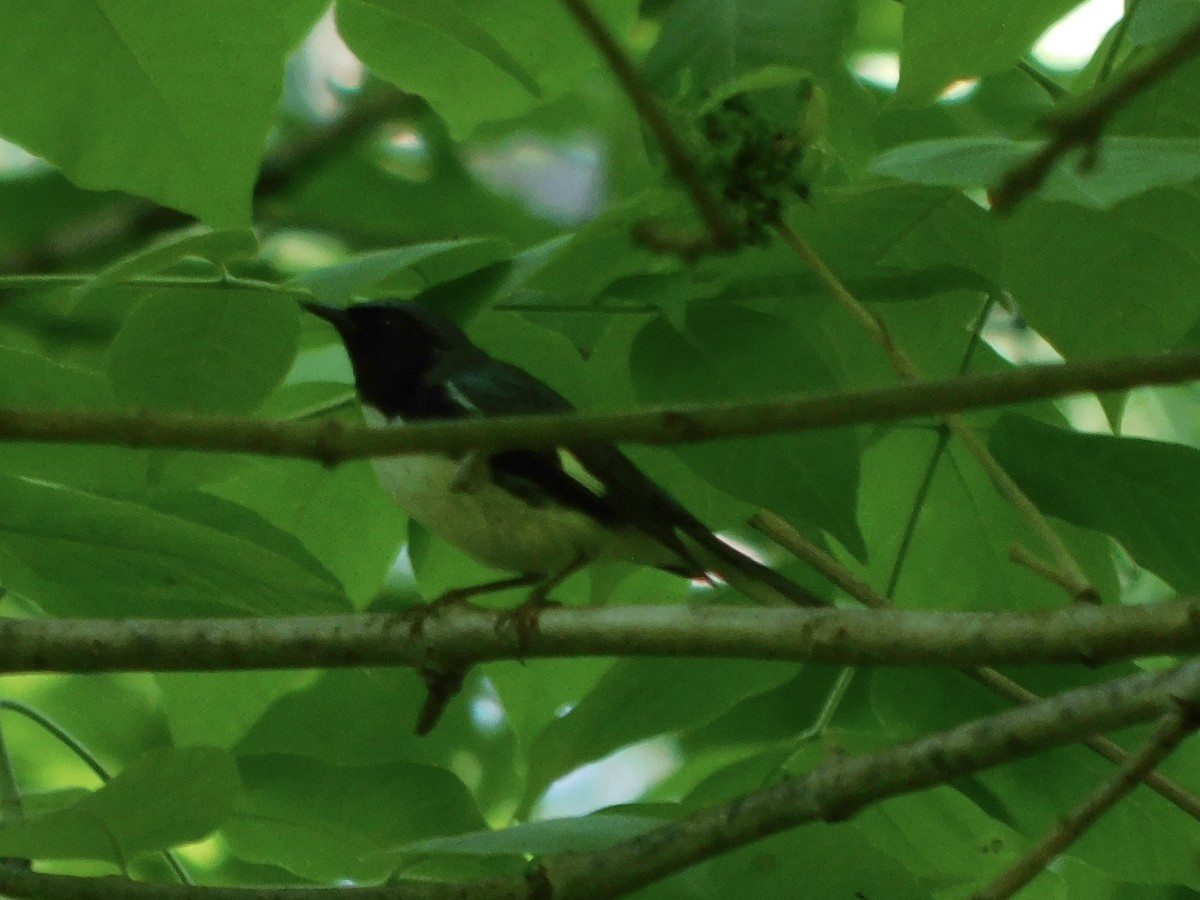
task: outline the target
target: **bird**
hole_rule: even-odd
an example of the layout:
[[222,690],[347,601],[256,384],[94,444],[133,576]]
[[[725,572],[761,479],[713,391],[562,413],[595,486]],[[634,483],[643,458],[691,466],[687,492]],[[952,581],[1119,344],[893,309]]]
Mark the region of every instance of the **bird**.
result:
[[[419,453],[372,459],[378,480],[410,517],[486,566],[512,573],[511,577],[451,592],[456,599],[519,584],[531,585],[529,605],[547,604],[548,593],[568,576],[588,564],[619,560],[655,567],[692,579],[721,579],[760,604],[818,606],[827,602],[721,539],[611,443],[590,443],[555,449],[510,449],[480,454]],[[373,426],[539,413],[567,413],[575,407],[548,385],[516,365],[490,356],[449,319],[414,300],[373,300],[342,307],[307,301],[302,306],[335,328],[349,357],[364,418]]]

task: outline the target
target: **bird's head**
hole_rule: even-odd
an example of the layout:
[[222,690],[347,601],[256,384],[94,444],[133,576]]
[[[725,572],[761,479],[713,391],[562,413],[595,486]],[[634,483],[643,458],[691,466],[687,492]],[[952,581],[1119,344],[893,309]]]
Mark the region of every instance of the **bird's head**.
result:
[[450,321],[417,303],[409,301],[372,301],[343,308],[308,302],[302,304],[306,309],[334,326],[343,342],[352,365],[359,394],[363,401],[388,414],[403,414],[404,398],[412,392],[431,369],[439,364],[447,353],[477,352],[462,331]]

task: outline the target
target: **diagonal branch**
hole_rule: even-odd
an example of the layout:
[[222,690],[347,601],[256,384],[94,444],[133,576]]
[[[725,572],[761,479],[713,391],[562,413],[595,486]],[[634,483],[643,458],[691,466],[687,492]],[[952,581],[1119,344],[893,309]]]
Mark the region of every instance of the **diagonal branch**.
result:
[[708,190],[692,157],[639,77],[631,62],[585,0],[562,0],[564,5],[602,56],[635,108],[639,116],[653,134],[663,152],[670,170],[684,186],[705,222],[715,248],[726,250],[733,249],[738,241],[722,205]]
[[1008,172],[990,195],[992,207],[1000,215],[1009,212],[1023,196],[1037,189],[1060,158],[1074,147],[1095,147],[1108,120],[1123,106],[1143,91],[1200,53],[1200,20],[1180,35],[1176,42],[1142,65],[1128,70],[1119,77],[1104,82],[1079,104],[1050,116],[1045,123],[1053,136],[1038,152],[1024,163]]
[[286,423],[169,413],[0,408],[0,440],[114,445],[137,448],[171,448],[307,458],[334,464],[350,459],[438,450],[456,453],[517,447],[535,449],[602,441],[617,441],[660,444],[894,421],[919,416],[983,408],[1035,399],[1200,379],[1200,352],[1186,352],[1114,360],[1022,367],[1007,372],[849,392],[808,394],[752,403],[668,407],[631,412],[558,414],[410,424],[386,429],[347,426],[334,420],[318,423]]
[[1194,662],[1163,673],[1141,674],[1091,687],[1073,690],[1033,705],[1014,709],[877,753],[856,757],[832,756],[808,774],[693,815],[647,834],[596,853],[564,854],[548,859],[542,868],[556,896],[596,899],[615,897],[715,855],[807,822],[844,820],[869,803],[935,785],[1095,733],[1161,715],[1176,696],[1200,700],[1200,662]]
[[1180,701],[1175,708],[1164,715],[1150,738],[1092,795],[1061,819],[1057,826],[1019,860],[986,887],[974,895],[972,900],[1005,900],[1019,891],[1133,788],[1159,763],[1177,748],[1179,744],[1200,725],[1195,705]]

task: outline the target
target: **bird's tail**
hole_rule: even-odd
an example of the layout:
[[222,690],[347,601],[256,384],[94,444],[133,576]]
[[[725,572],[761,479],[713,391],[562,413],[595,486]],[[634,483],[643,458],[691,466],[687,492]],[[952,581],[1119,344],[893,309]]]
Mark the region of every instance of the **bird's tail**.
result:
[[774,606],[829,606],[829,602],[727,543],[697,521],[694,526],[682,528],[697,550],[693,554],[702,565],[732,587],[758,603]]

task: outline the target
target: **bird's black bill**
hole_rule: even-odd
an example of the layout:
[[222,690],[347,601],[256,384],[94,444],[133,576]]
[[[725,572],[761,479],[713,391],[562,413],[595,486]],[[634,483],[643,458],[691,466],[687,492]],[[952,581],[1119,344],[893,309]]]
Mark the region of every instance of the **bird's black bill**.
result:
[[349,327],[350,321],[346,310],[342,308],[313,302],[304,301],[300,303],[306,310],[330,323],[342,334]]

